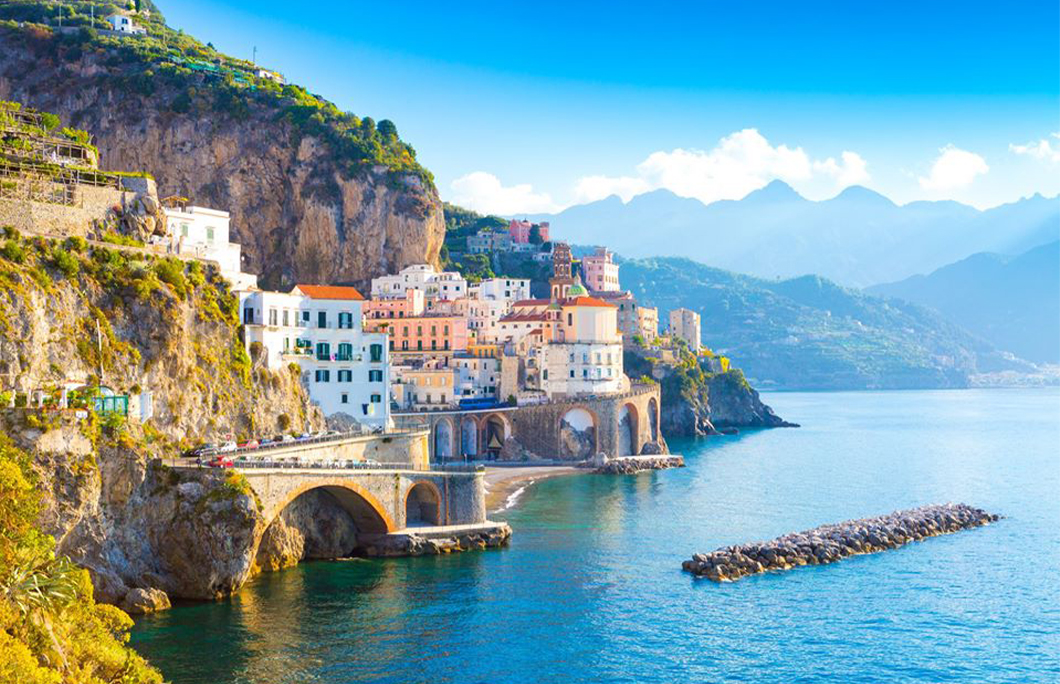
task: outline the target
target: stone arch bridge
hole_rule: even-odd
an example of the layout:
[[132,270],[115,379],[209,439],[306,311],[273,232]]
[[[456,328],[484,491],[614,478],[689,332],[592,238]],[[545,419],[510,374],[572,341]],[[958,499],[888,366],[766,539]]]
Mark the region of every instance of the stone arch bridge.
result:
[[666,448],[660,430],[660,393],[658,384],[635,383],[627,393],[566,399],[533,406],[503,407],[465,411],[435,411],[394,414],[404,426],[429,429],[429,452],[432,463],[454,460],[586,460],[601,452],[611,457],[664,452]]
[[246,468],[241,470],[260,501],[266,526],[270,524],[301,495],[314,490],[322,490],[330,494],[353,519],[359,531],[366,534],[392,534],[412,527],[421,528],[461,525],[487,524],[482,472],[402,469],[382,469],[363,470],[314,468]]

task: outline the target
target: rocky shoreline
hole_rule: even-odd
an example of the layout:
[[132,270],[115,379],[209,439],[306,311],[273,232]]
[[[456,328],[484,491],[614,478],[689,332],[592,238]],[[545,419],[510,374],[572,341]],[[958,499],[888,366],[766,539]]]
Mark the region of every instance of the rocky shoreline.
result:
[[774,570],[786,570],[797,566],[829,564],[850,556],[877,552],[896,548],[914,541],[982,526],[998,520],[1001,516],[961,503],[950,503],[897,511],[887,515],[821,526],[810,530],[790,534],[765,542],[724,547],[707,554],[696,554],[681,564],[684,570],[717,582],[732,581],[748,576]]
[[364,554],[370,557],[384,557],[434,555],[501,547],[509,543],[512,533],[511,527],[506,523],[491,523],[486,525],[472,526],[460,526],[466,528],[424,533],[409,531],[382,535],[375,539],[364,539]]
[[620,457],[609,459],[603,464],[594,469],[594,473],[607,474],[631,474],[644,471],[684,467],[685,465],[683,457],[679,455],[668,455]]

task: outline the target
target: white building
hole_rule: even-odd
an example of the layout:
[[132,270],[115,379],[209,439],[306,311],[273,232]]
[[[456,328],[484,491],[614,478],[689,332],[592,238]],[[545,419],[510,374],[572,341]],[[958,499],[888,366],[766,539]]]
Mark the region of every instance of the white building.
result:
[[684,340],[693,353],[698,353],[701,346],[701,320],[699,314],[686,308],[679,308],[671,311],[669,315],[669,329],[672,336]]
[[171,251],[179,254],[190,255],[217,262],[222,275],[233,283],[236,289],[245,289],[257,286],[257,277],[252,274],[243,273],[241,267],[241,246],[230,241],[230,216],[228,212],[199,206],[166,209],[167,236],[164,240]]
[[470,286],[469,291],[471,297],[481,300],[505,301],[511,303],[530,298],[530,279],[491,278]]
[[456,389],[457,399],[498,399],[497,390],[500,383],[501,368],[499,358],[492,356],[482,356],[464,353],[453,357],[452,364],[456,373]]
[[113,14],[107,17],[107,21],[111,24],[113,30],[117,32],[139,35],[147,34],[146,29],[135,24],[130,16],[118,14]]
[[623,371],[622,337],[618,330],[617,307],[596,298],[580,295],[581,286],[577,286],[577,295],[559,302],[560,312],[551,342],[541,350],[541,388],[551,397],[556,395],[569,396],[618,393],[628,390],[629,382]]
[[422,291],[428,300],[454,300],[468,295],[467,281],[457,272],[437,272],[430,264],[416,264],[401,270],[398,274],[382,276],[372,280],[371,293],[372,298],[403,298],[408,288]]
[[279,370],[294,362],[300,366],[303,384],[307,387],[311,400],[320,406],[325,415],[345,413],[364,425],[375,428],[388,426],[390,408],[388,338],[385,333],[364,333],[362,326],[363,297],[355,288],[299,284],[288,293],[253,290],[240,292],[240,306],[247,348],[252,357],[263,354],[270,369]]

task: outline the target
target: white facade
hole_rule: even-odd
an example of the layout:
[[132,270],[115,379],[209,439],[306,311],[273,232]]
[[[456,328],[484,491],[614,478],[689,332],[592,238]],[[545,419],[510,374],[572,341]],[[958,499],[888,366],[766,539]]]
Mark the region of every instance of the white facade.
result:
[[671,335],[685,341],[692,352],[698,352],[701,346],[701,320],[699,314],[686,308],[679,308],[671,311],[669,315],[669,327]]
[[302,382],[307,387],[311,400],[320,406],[326,416],[344,412],[366,426],[382,428],[388,426],[390,406],[388,338],[385,333],[364,333],[362,326],[362,298],[354,288],[304,285],[298,285],[289,293],[256,290],[240,292],[240,308],[248,351],[254,357],[254,343],[260,343],[269,369],[278,370],[293,362],[300,366]]
[[114,31],[123,33],[136,34],[146,34],[146,29],[135,24],[130,16],[114,14],[106,18],[111,25]]
[[530,295],[530,279],[492,278],[470,286],[470,296],[480,300],[505,301],[511,303],[517,301],[529,299]]
[[452,363],[456,372],[456,390],[457,400],[469,398],[497,398],[497,389],[500,383],[501,372],[499,359],[494,357],[486,356],[460,355],[453,358]]
[[416,264],[401,270],[398,274],[378,277],[372,280],[371,293],[372,298],[403,298],[408,288],[422,291],[427,299],[454,300],[468,295],[467,281],[457,272],[437,272],[430,264]]
[[256,276],[241,272],[241,248],[239,244],[230,242],[230,216],[228,212],[202,207],[192,206],[181,209],[166,209],[167,233],[168,247],[173,252],[215,261],[219,264],[222,275],[233,283],[238,290],[256,286],[257,280]]
[[617,393],[629,390],[629,382],[623,372],[622,343],[600,342],[554,343],[543,346],[542,352],[540,386],[551,397],[555,395],[568,396]]

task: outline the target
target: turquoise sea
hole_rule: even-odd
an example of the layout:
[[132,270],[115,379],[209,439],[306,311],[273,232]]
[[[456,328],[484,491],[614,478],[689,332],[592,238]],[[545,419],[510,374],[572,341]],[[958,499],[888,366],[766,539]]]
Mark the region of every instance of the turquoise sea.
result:
[[[177,684],[244,682],[793,682],[1060,682],[1060,391],[1053,389],[770,394],[765,398],[783,418],[801,423],[803,428],[747,432],[738,436],[670,442],[674,452],[686,454],[688,468],[629,476],[573,476],[548,480],[531,487],[506,517],[516,531],[510,549],[411,559],[309,563],[257,579],[230,601],[185,606],[137,621],[132,643]],[[917,543],[898,550],[719,585],[681,573],[680,563],[694,552],[943,500],[962,501],[1006,516],[996,525]]]

